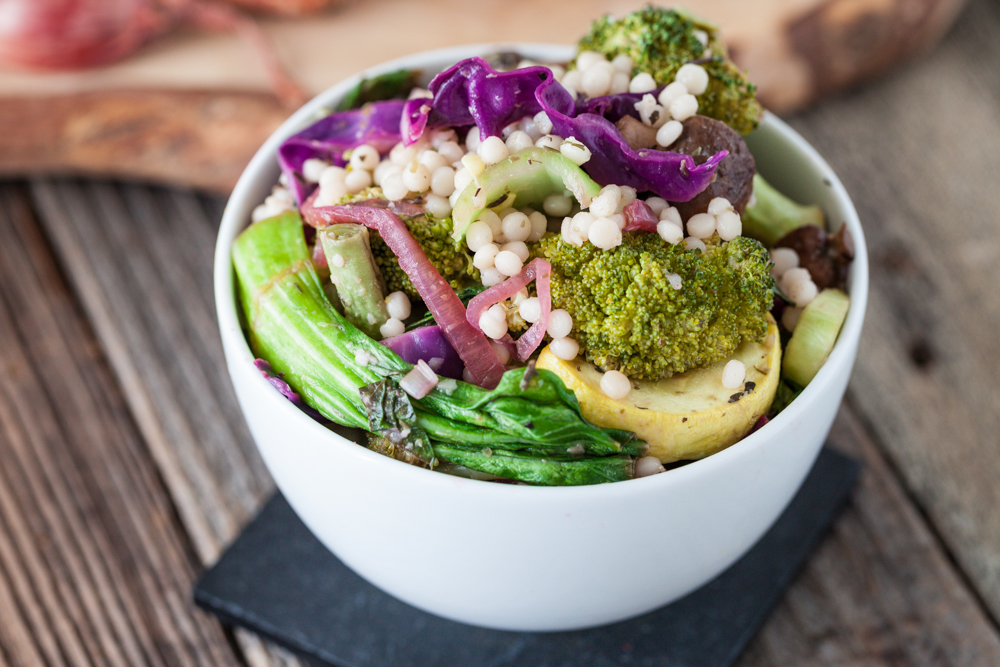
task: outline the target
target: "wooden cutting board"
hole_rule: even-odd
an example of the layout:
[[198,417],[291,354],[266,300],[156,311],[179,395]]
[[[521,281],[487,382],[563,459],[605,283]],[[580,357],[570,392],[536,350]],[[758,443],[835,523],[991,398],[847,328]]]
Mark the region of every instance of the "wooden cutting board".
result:
[[[273,98],[255,54],[233,35],[181,30],[155,41],[121,63],[80,73],[36,74],[0,71],[0,175],[72,173],[184,185],[227,193],[257,147],[290,112]],[[952,22],[965,0],[689,0],[683,6],[719,24],[736,60],[758,85],[760,100],[774,112],[788,113],[871,78],[933,45]],[[283,63],[311,95],[367,67],[417,51],[474,42],[503,41],[574,43],[592,19],[607,12],[618,16],[639,7],[640,2],[616,0],[580,0],[551,3],[523,0],[420,0],[348,0],[318,15],[300,19],[261,19]]]

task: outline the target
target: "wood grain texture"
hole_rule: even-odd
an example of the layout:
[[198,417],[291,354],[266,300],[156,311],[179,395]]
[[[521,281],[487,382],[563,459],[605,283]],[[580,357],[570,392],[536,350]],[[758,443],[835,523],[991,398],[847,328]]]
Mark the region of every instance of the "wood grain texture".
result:
[[945,549],[915,508],[856,413],[856,407],[842,407],[830,435],[831,445],[865,463],[860,483],[850,503],[739,663],[741,667],[828,665],[1000,665],[1000,634],[981,604],[951,564]]
[[1000,619],[1000,403],[999,367],[1000,293],[995,289],[1000,251],[1000,236],[993,196],[1000,167],[1000,96],[996,68],[984,64],[1000,62],[1000,5],[989,0],[975,0],[934,56],[882,82],[795,119],[793,123],[827,158],[855,200],[869,242],[871,261],[871,295],[861,348],[850,389],[851,398],[953,554],[985,600],[995,619]]
[[38,96],[0,98],[0,126],[17,130],[3,133],[0,143],[0,176],[21,176],[37,174],[100,174],[116,179],[192,186],[227,194],[256,150],[290,113],[266,93],[236,93],[191,91],[133,90]]
[[114,378],[83,315],[68,290],[35,221],[25,189],[0,185],[0,436],[0,656],[9,665],[239,665],[218,625],[190,606],[189,591],[199,567],[156,468],[147,456]]

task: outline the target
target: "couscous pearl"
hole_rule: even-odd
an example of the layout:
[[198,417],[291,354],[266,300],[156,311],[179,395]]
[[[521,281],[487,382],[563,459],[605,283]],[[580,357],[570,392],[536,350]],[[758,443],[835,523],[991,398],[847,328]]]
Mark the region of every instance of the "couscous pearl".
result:
[[666,115],[663,107],[659,105],[653,95],[647,93],[637,102],[634,105],[635,110],[639,113],[640,119],[644,124],[655,127],[661,124],[661,120],[664,120]]
[[509,153],[512,154],[524,149],[534,146],[534,141],[530,135],[525,131],[521,130],[517,130],[510,135],[506,142],[506,147]]
[[683,124],[677,120],[671,119],[662,125],[658,130],[655,138],[658,145],[665,148],[671,146],[680,137],[683,132]]
[[677,121],[682,121],[697,114],[698,108],[698,104],[697,100],[693,95],[685,94],[673,101],[669,107],[669,111],[672,118]]
[[502,226],[500,216],[492,210],[486,209],[479,214],[477,221],[482,222],[488,225],[491,231],[493,239],[495,240],[502,236]]
[[454,165],[454,163],[459,162],[466,152],[453,140],[442,143],[438,148],[438,153],[447,160],[447,163]]
[[487,311],[489,315],[501,321],[505,322],[507,321],[507,317],[505,308],[499,303],[498,303],[491,306]]
[[421,152],[417,159],[422,164],[432,173],[438,169],[438,168],[450,165],[450,163],[446,158],[436,151],[432,150],[426,150]]
[[356,170],[363,169],[369,171],[375,170],[380,161],[380,157],[378,152],[372,145],[364,144],[352,149],[349,162],[352,169]]
[[272,211],[270,207],[264,204],[260,204],[253,209],[251,215],[251,222],[258,222],[265,220],[281,212]]
[[619,188],[621,195],[617,212],[621,212],[625,207],[635,201],[637,195],[636,188],[629,186],[620,186]]
[[505,319],[501,320],[495,317],[488,311],[480,315],[479,326],[483,333],[490,338],[496,340],[501,338],[508,333],[508,327]]
[[394,163],[390,160],[386,159],[379,163],[373,173],[373,183],[376,185],[381,186],[386,176],[391,173],[401,174],[402,170],[401,166]]
[[606,217],[607,219],[613,222],[617,226],[619,230],[623,230],[625,226],[626,222],[625,217],[622,213],[617,213]]
[[675,273],[669,272],[665,274],[665,278],[674,290],[680,290],[683,286],[683,281],[680,275]]
[[501,252],[508,251],[515,253],[523,263],[527,261],[530,255],[527,245],[522,241],[512,241],[505,244],[500,248]]
[[521,119],[518,124],[518,129],[526,134],[530,137],[532,146],[534,145],[534,141],[538,139],[544,133],[540,131],[534,121],[534,117],[526,117]]
[[621,244],[622,240],[622,236],[621,231],[615,223],[607,218],[597,218],[590,227],[588,233],[588,240],[595,246],[603,250],[608,250]]
[[597,196],[591,202],[589,209],[590,213],[597,217],[606,217],[614,214],[618,209],[621,198],[621,189],[617,186],[612,184],[604,187]]
[[621,54],[614,57],[611,61],[611,65],[619,72],[630,75],[634,67],[634,62],[631,57],[625,54]]
[[608,93],[614,95],[627,93],[630,81],[630,74],[625,72],[615,71],[612,77],[611,85]]
[[549,349],[557,358],[567,361],[574,360],[579,352],[579,345],[575,339],[567,337],[552,340],[549,345]]
[[477,153],[468,153],[461,160],[463,166],[470,174],[474,178],[478,177],[485,169],[486,165],[483,159]]
[[610,398],[615,399],[622,399],[628,395],[631,389],[631,384],[627,376],[616,370],[608,370],[602,377],[600,381],[600,387],[603,393]]
[[586,211],[581,211],[572,217],[571,228],[581,233],[584,238],[586,238],[590,227],[596,219],[594,215]]
[[702,240],[688,235],[683,241],[687,250],[692,251],[698,250],[703,253],[707,252],[707,247]]
[[350,193],[355,194],[372,185],[372,177],[371,172],[361,169],[349,171],[345,177],[344,185]]
[[473,182],[474,178],[473,174],[464,166],[455,172],[453,183],[454,187],[453,194],[462,192],[467,186]]
[[675,224],[679,227],[683,225],[681,216],[677,208],[673,206],[669,206],[663,209],[659,215],[659,219],[671,222]]
[[455,130],[449,128],[447,129],[438,129],[431,132],[430,137],[430,144],[435,150],[439,150],[443,144],[455,141],[457,136]]
[[467,151],[474,153],[476,152],[481,142],[479,127],[473,126],[466,135],[465,144]]
[[518,307],[525,299],[529,298],[527,288],[522,288],[511,297],[511,303]]
[[449,197],[455,190],[455,170],[451,167],[446,165],[442,165],[433,170],[430,181],[430,189],[433,194],[443,197]]
[[657,87],[654,79],[648,72],[641,72],[637,74],[630,80],[628,93],[646,93],[652,91]]
[[563,87],[572,90],[575,97],[575,91],[579,90],[582,79],[582,72],[579,68],[575,70],[571,70],[565,73],[561,80]]
[[483,162],[488,165],[495,164],[508,157],[509,151],[504,141],[499,137],[491,136],[482,141],[477,151]]
[[710,237],[716,230],[716,217],[706,213],[699,213],[692,216],[687,222],[687,231],[690,236],[700,239],[705,239]]
[[440,220],[449,217],[452,212],[452,207],[447,197],[434,194],[426,194],[424,208],[428,212],[434,217]]
[[348,194],[348,189],[346,185],[343,181],[333,181],[325,185],[320,185],[319,194],[316,201],[316,205],[330,205],[334,204]]
[[800,267],[796,267],[788,269],[784,272],[781,278],[781,289],[787,294],[792,287],[800,283],[807,281],[811,281],[811,276],[807,268]]
[[655,216],[659,217],[663,210],[667,208],[669,205],[667,201],[661,197],[653,196],[645,200],[645,202]]
[[709,36],[707,32],[703,30],[697,29],[692,31],[692,33],[701,43],[703,47],[708,45],[709,40]]
[[531,233],[526,241],[533,242],[540,240],[547,230],[548,221],[545,215],[540,212],[532,211],[528,216],[531,226]]
[[520,273],[523,266],[523,262],[517,254],[511,251],[500,251],[496,256],[494,261],[496,269],[502,274],[506,276],[514,276]]
[[431,179],[431,172],[427,167],[414,160],[403,170],[402,175],[403,184],[412,192],[424,192],[429,188]]
[[485,221],[478,220],[470,224],[466,232],[466,243],[471,251],[477,252],[482,248],[493,241],[493,234],[491,228]]
[[723,241],[730,241],[740,236],[742,232],[742,224],[740,216],[734,210],[728,210],[722,212],[716,216],[716,226],[718,234]]
[[566,71],[564,67],[560,65],[552,63],[546,65],[550,70],[553,74],[554,78],[558,81],[565,75]]
[[541,318],[541,308],[539,299],[536,297],[529,297],[520,303],[518,312],[522,319],[529,323],[535,323]]
[[691,95],[700,95],[704,93],[709,82],[709,76],[705,68],[700,65],[693,63],[687,63],[680,67],[675,76],[676,81],[683,83]]
[[433,98],[433,93],[426,89],[419,87],[415,87],[409,91],[408,98],[410,100],[414,99]]
[[491,341],[491,346],[499,359],[501,364],[505,365],[509,363],[511,359],[510,351],[508,350],[506,346],[501,343]]
[[657,457],[653,456],[645,456],[638,459],[635,464],[635,478],[639,478],[657,474],[667,471]]
[[417,149],[415,145],[405,146],[402,142],[398,142],[390,151],[389,158],[392,162],[401,166],[406,166],[413,160],[417,153]]
[[723,386],[727,389],[737,389],[743,386],[746,376],[746,366],[742,361],[735,359],[731,359],[724,367],[721,381]]
[[668,108],[677,99],[684,95],[690,94],[685,85],[676,81],[665,86],[658,96],[658,101],[663,107]]
[[818,293],[818,289],[815,283],[810,279],[802,281],[795,282],[791,285],[785,291],[786,296],[794,302],[795,306],[801,308],[806,306],[814,300]]
[[583,144],[574,138],[570,137],[559,146],[560,153],[579,167],[589,161],[591,157],[591,151]]
[[499,246],[493,243],[487,243],[474,251],[473,264],[477,269],[483,270],[495,267],[495,260],[496,256],[500,250]]
[[589,97],[597,97],[606,95],[611,87],[613,72],[601,67],[593,67],[583,72],[581,79],[581,85],[580,90]]
[[718,215],[726,211],[733,211],[734,207],[729,200],[723,197],[715,197],[708,203],[707,212],[713,215]]
[[504,127],[501,131],[500,137],[505,141],[512,134],[519,129],[519,120],[511,123]]
[[383,338],[390,338],[405,333],[405,324],[399,319],[391,317],[379,328],[380,332]]
[[794,332],[802,313],[802,308],[796,307],[786,307],[782,313],[781,324],[790,332]]
[[488,268],[481,271],[480,275],[481,281],[484,286],[489,287],[498,284],[503,281],[506,277],[499,272],[496,268]]
[[303,179],[307,182],[314,183],[318,182],[323,171],[331,165],[327,161],[315,158],[311,158],[304,161],[302,167],[302,173]]
[[547,134],[539,138],[535,143],[536,147],[545,148],[549,148],[555,150],[559,150],[563,142],[563,138],[558,135]]
[[347,170],[341,167],[335,166],[327,166],[320,174],[318,181],[321,188],[334,183],[343,183],[347,174]]
[[683,240],[684,236],[682,228],[671,221],[665,220],[661,220],[657,225],[656,229],[659,236],[665,241],[673,245],[675,245]]
[[400,320],[405,320],[411,315],[411,304],[409,298],[401,291],[397,291],[389,294],[385,299],[387,310],[390,317]]
[[557,217],[568,215],[572,209],[573,201],[569,196],[558,194],[551,194],[546,197],[543,202],[543,209],[546,215]]
[[543,135],[551,133],[552,129],[552,123],[546,112],[540,111],[532,118],[538,131]]
[[563,338],[571,333],[573,325],[573,320],[570,314],[564,309],[555,309],[550,312],[549,319],[546,329],[547,334],[554,339]]
[[391,173],[384,178],[381,186],[385,197],[391,201],[397,201],[405,198],[409,191],[407,187],[404,183],[402,173]]
[[592,67],[602,61],[606,61],[606,57],[602,53],[593,51],[586,50],[579,53],[576,58],[576,65],[579,71],[584,71]]
[[789,269],[798,267],[800,260],[798,254],[794,249],[781,247],[772,249],[770,253],[771,260],[774,265],[771,270],[771,275],[777,279]]
[[562,222],[560,232],[563,242],[580,247],[586,239],[586,236],[573,226],[573,219],[569,217],[565,217]]

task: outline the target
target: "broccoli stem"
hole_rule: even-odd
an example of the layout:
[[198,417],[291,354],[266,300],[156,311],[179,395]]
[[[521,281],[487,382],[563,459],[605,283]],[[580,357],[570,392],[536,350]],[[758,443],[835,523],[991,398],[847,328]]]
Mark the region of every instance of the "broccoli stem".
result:
[[[365,335],[331,307],[324,294],[304,240],[301,220],[297,213],[289,212],[252,225],[234,241],[233,258],[252,348],[310,405],[334,422],[371,431],[370,414],[362,400],[361,389],[406,373],[412,368],[388,348]],[[423,399],[411,400],[417,422],[435,446],[471,443],[498,451],[506,448],[523,449],[524,453],[510,456],[519,461],[533,454],[551,460],[586,461],[589,455],[610,453],[614,459],[643,451],[645,446],[630,433],[597,427],[584,420],[575,397],[552,372],[523,368],[508,371],[493,391],[460,382],[449,393],[439,388]],[[542,483],[535,467],[525,463],[509,466],[511,475],[525,474],[527,482]],[[552,483],[572,483],[580,474],[561,473],[552,477]],[[618,466],[627,473],[627,463],[590,464],[596,469]],[[564,456],[570,448],[584,453],[575,457]],[[359,364],[357,356],[368,356],[368,364]],[[397,415],[380,415],[387,421]]]
[[753,181],[754,203],[746,208],[742,216],[743,234],[760,241],[769,248],[790,232],[805,225],[815,225],[825,229],[824,214],[818,206],[803,206],[786,197],[763,179],[759,174],[755,174]]
[[343,307],[345,317],[365,334],[374,339],[382,339],[380,328],[389,318],[383,292],[381,275],[371,252],[368,229],[362,225],[345,223],[330,226],[318,232],[329,268],[331,278]]

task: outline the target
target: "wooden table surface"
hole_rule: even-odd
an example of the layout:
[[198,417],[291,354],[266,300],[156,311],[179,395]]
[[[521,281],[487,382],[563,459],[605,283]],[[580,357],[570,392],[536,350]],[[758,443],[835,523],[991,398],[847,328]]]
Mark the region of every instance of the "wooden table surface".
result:
[[[211,261],[215,233],[224,201],[192,192],[101,181],[39,180],[0,183],[0,665],[283,665],[297,660],[243,632],[231,632],[191,605],[191,585],[261,505],[273,488],[236,405],[218,342],[211,289]],[[831,445],[864,460],[865,470],[854,498],[744,655],[740,665],[1000,665],[1000,366],[999,213],[991,199],[1000,169],[1000,7],[996,0],[973,0],[937,50],[878,82],[788,119],[828,159],[855,198],[871,250],[872,290],[861,350],[844,405],[831,433]]]

